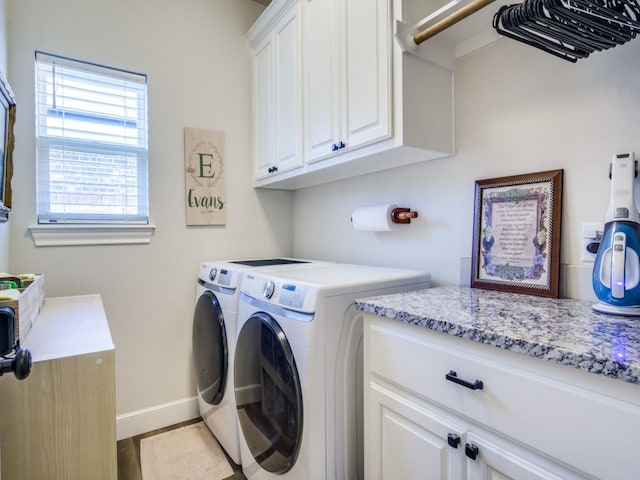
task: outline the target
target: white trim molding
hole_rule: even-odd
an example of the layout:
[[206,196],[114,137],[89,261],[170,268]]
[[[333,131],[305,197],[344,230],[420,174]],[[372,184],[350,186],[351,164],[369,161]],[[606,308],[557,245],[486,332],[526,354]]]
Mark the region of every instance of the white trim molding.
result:
[[120,225],[106,224],[102,225],[64,224],[31,224],[28,228],[31,232],[36,247],[53,246],[102,245],[133,244],[149,244],[155,229],[155,224],[140,224]]
[[197,396],[163,404],[140,410],[119,415],[116,418],[116,439],[120,440],[151,431],[173,425],[199,417],[198,401]]

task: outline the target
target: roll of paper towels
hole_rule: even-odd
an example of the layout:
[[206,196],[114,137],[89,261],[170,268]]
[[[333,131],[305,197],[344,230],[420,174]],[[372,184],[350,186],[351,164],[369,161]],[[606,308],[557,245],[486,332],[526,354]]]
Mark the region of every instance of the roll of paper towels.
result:
[[395,230],[398,225],[392,221],[392,211],[398,206],[394,204],[381,205],[359,208],[354,211],[351,218],[354,230],[378,232]]

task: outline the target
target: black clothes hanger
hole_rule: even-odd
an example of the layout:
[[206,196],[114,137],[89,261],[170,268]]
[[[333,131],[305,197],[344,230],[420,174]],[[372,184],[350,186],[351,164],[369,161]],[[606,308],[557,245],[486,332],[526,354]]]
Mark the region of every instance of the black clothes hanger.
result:
[[[589,52],[566,43],[561,35],[540,35],[531,24],[535,19],[529,18],[517,10],[521,4],[501,7],[494,17],[493,24],[498,33],[529,45],[556,56],[575,63],[579,57],[581,58],[589,54]],[[538,19],[537,22],[544,23],[544,19]]]
[[591,53],[608,49],[621,45],[635,38],[640,29],[640,0],[524,0],[523,3],[503,6],[494,14],[493,27],[500,34],[524,43],[568,61],[575,63],[578,59],[588,57]]

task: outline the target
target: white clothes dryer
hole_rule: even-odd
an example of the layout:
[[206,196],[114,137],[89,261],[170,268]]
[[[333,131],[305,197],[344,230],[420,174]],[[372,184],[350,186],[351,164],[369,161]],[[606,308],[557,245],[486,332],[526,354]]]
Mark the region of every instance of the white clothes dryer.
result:
[[239,437],[233,382],[233,364],[235,348],[239,286],[242,273],[248,270],[300,268],[311,268],[316,265],[325,265],[329,262],[284,258],[270,258],[229,261],[216,261],[204,262],[199,266],[192,334],[192,350],[196,376],[198,405],[201,416],[230,458],[237,464],[241,464]]
[[311,269],[252,271],[243,275],[238,313],[238,332],[234,371],[235,393],[240,429],[240,439],[243,471],[248,480],[363,480],[363,437],[362,340],[363,314],[355,308],[354,299],[430,287],[430,275],[424,272],[354,265],[335,264]]

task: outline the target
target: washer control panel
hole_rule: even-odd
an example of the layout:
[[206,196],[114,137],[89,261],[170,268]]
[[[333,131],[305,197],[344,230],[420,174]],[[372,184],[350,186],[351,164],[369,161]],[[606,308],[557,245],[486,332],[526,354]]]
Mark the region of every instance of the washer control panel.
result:
[[217,278],[217,284],[228,287],[231,286],[234,279],[235,271],[228,269],[222,268],[219,270],[219,274]]
[[232,289],[236,289],[238,287],[240,276],[240,272],[237,270],[213,263],[205,263],[207,262],[201,264],[199,269],[198,278],[203,282],[210,284]]
[[315,313],[318,291],[316,287],[299,282],[291,282],[276,278],[254,273],[245,273],[242,278],[241,285],[241,291],[247,295],[259,300],[291,310],[307,313]]
[[280,295],[280,301],[281,305],[291,307],[295,309],[301,309],[304,307],[304,303],[306,296],[306,287],[290,283],[283,283],[281,288]]

